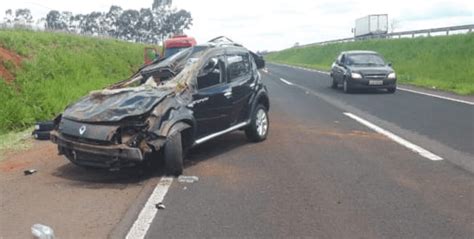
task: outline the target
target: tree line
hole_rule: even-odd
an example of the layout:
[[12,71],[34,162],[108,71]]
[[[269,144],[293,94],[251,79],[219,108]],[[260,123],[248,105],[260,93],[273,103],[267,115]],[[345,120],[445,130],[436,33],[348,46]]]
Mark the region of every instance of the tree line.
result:
[[154,0],[153,4],[151,8],[143,8],[139,10],[125,9],[115,5],[111,6],[108,12],[103,12],[95,11],[88,14],[74,14],[68,11],[59,12],[61,11],[52,10],[43,18],[39,19],[35,22],[29,9],[17,9],[14,11],[10,9],[5,12],[4,24],[10,25],[29,26],[35,25],[43,28],[47,30],[60,31],[79,34],[85,34],[95,36],[107,36],[128,41],[141,42],[155,44],[160,42],[174,34],[179,34],[192,26],[192,18],[191,13],[183,9],[177,9],[172,7],[172,0]]

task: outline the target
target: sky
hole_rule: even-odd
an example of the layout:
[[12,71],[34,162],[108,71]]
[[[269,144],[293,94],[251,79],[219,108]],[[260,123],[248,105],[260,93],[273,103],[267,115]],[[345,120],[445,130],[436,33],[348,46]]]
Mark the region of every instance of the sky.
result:
[[[388,14],[389,24],[394,20],[398,23],[395,31],[413,30],[469,24],[474,24],[474,0],[400,0],[396,1],[328,0],[240,0],[236,1],[212,0],[173,0],[173,6],[190,11],[193,17],[193,26],[184,33],[195,37],[198,42],[204,42],[218,36],[224,35],[254,51],[269,50],[278,50],[291,47],[297,42],[301,44],[351,37],[351,30],[354,26],[356,19],[371,14]],[[111,5],[118,5],[125,9],[138,9],[151,7],[153,0],[91,0],[75,1],[53,0],[0,0],[0,19],[4,18],[4,13],[7,9],[28,8],[32,11],[34,18],[44,17],[52,9],[62,11],[71,11],[76,14],[97,11],[107,12]]]

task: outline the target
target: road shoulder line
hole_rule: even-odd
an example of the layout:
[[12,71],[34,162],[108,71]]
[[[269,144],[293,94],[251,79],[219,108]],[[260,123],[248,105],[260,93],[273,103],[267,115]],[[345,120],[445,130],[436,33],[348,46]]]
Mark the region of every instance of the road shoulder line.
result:
[[447,100],[455,102],[462,103],[470,105],[474,105],[474,102],[467,101],[453,98],[439,95],[423,92],[409,89],[402,87],[397,87],[398,90],[400,90],[417,94],[419,94],[436,98]]
[[130,230],[126,236],[127,239],[138,239],[145,238],[149,228],[155,217],[158,211],[155,204],[162,202],[167,192],[173,181],[173,178],[169,177],[163,177],[158,183],[154,190],[148,199]]
[[401,145],[419,154],[423,157],[424,157],[433,161],[439,161],[444,159],[439,156],[434,154],[425,149],[406,140],[392,133],[373,124],[368,121],[361,118],[351,113],[346,112],[343,114],[373,130],[391,139]]

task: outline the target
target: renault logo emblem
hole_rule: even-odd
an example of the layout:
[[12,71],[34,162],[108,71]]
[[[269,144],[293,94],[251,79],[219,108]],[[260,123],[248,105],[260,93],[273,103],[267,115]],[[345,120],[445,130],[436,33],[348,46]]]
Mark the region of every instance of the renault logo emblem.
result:
[[84,134],[86,130],[86,126],[84,125],[80,127],[79,130],[80,135],[83,135]]

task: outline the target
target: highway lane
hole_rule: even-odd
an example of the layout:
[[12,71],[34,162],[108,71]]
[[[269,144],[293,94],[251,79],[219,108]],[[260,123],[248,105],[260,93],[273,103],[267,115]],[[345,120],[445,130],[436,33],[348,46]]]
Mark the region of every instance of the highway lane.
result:
[[[223,136],[192,151],[186,161],[185,174],[199,177],[199,182],[181,183],[176,180],[172,183],[164,199],[165,209],[158,212],[147,234],[146,238],[294,238],[299,237],[322,238],[471,238],[474,232],[474,175],[446,161],[431,161],[373,131],[344,115],[343,110],[309,93],[281,82],[278,75],[272,73],[276,67],[269,66],[270,74],[264,74],[264,80],[269,89],[271,100],[271,122],[269,138],[264,142],[255,144],[247,142],[242,131]],[[286,78],[295,82],[300,75],[290,73]]]
[[330,97],[331,100],[338,100],[346,104],[354,107],[386,121],[391,122],[400,127],[427,137],[438,142],[454,149],[470,155],[474,160],[474,107],[470,105],[427,96],[402,91],[398,91],[394,94],[388,94],[382,91],[360,91],[354,94],[344,94],[341,89],[335,90],[330,88],[330,79],[329,75],[289,67],[280,65],[268,64],[268,71],[278,77],[284,78],[288,81],[307,87],[323,95]]

